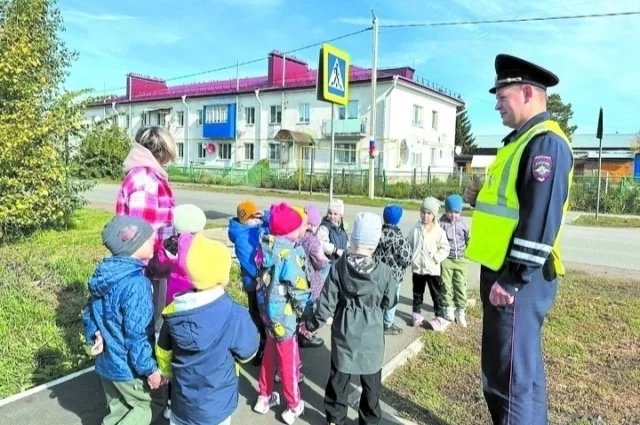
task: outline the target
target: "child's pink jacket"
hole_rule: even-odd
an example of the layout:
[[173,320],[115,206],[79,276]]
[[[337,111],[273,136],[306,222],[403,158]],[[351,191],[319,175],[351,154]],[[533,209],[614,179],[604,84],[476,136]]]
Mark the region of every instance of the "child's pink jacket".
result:
[[[154,259],[158,270],[163,273],[169,273],[167,280],[167,286],[166,301],[165,305],[170,305],[178,294],[192,291],[194,287],[187,275],[186,271],[181,265],[177,256],[166,250],[163,244],[156,245],[156,255]],[[178,244],[183,244],[187,238],[180,238]],[[180,246],[177,251],[180,252]]]

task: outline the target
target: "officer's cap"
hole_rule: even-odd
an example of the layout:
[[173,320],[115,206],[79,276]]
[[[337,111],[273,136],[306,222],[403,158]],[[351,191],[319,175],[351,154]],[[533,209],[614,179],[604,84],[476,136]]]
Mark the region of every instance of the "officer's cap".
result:
[[495,65],[496,77],[494,85],[489,91],[491,94],[495,94],[498,88],[504,87],[513,84],[530,84],[544,89],[555,86],[559,83],[559,78],[551,72],[539,66],[525,60],[506,54],[498,54],[495,59]]

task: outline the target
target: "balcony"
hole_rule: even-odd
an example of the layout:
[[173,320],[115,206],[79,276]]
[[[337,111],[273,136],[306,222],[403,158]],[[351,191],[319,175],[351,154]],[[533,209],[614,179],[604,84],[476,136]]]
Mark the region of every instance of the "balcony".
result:
[[[354,119],[346,119],[342,120],[336,119],[334,122],[334,130],[336,138],[360,138],[366,136],[366,126],[362,120],[358,118]],[[331,120],[324,120],[322,124],[322,131],[323,137],[331,137]]]
[[203,131],[203,138],[208,139],[234,139],[236,132],[236,103],[224,105],[208,105],[204,107],[203,116],[204,116]]

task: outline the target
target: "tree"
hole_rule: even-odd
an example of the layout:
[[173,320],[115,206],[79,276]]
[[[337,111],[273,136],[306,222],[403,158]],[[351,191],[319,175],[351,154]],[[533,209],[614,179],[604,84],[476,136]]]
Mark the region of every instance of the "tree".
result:
[[0,117],[0,242],[15,236],[27,234],[38,228],[63,226],[74,210],[83,205],[79,193],[87,187],[70,181],[61,154],[65,142],[80,128],[82,103],[74,102],[79,93],[64,92],[61,88],[75,55],[67,49],[58,34],[62,29],[62,20],[53,0],[0,0]]
[[455,146],[460,146],[463,154],[471,154],[477,147],[471,129],[471,124],[466,111],[458,107],[456,119],[455,140]]
[[100,178],[121,179],[123,175],[122,165],[131,148],[131,140],[124,129],[120,128],[117,124],[111,120],[104,120],[97,123],[91,124],[83,135],[81,141],[74,159],[74,163],[77,167],[74,174],[84,179]]
[[548,96],[547,105],[547,109],[551,116],[560,126],[570,140],[578,126],[574,125],[570,126],[569,122],[573,117],[572,103],[564,104],[560,95],[555,93]]

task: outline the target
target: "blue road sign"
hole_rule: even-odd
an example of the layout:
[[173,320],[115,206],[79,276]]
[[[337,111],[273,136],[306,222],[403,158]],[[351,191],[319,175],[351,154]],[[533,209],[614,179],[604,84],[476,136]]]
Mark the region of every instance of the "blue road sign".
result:
[[318,99],[341,105],[347,105],[349,100],[349,88],[350,58],[347,53],[329,45],[326,44],[322,46],[320,54],[320,61],[318,69],[318,81],[319,85],[318,90]]

